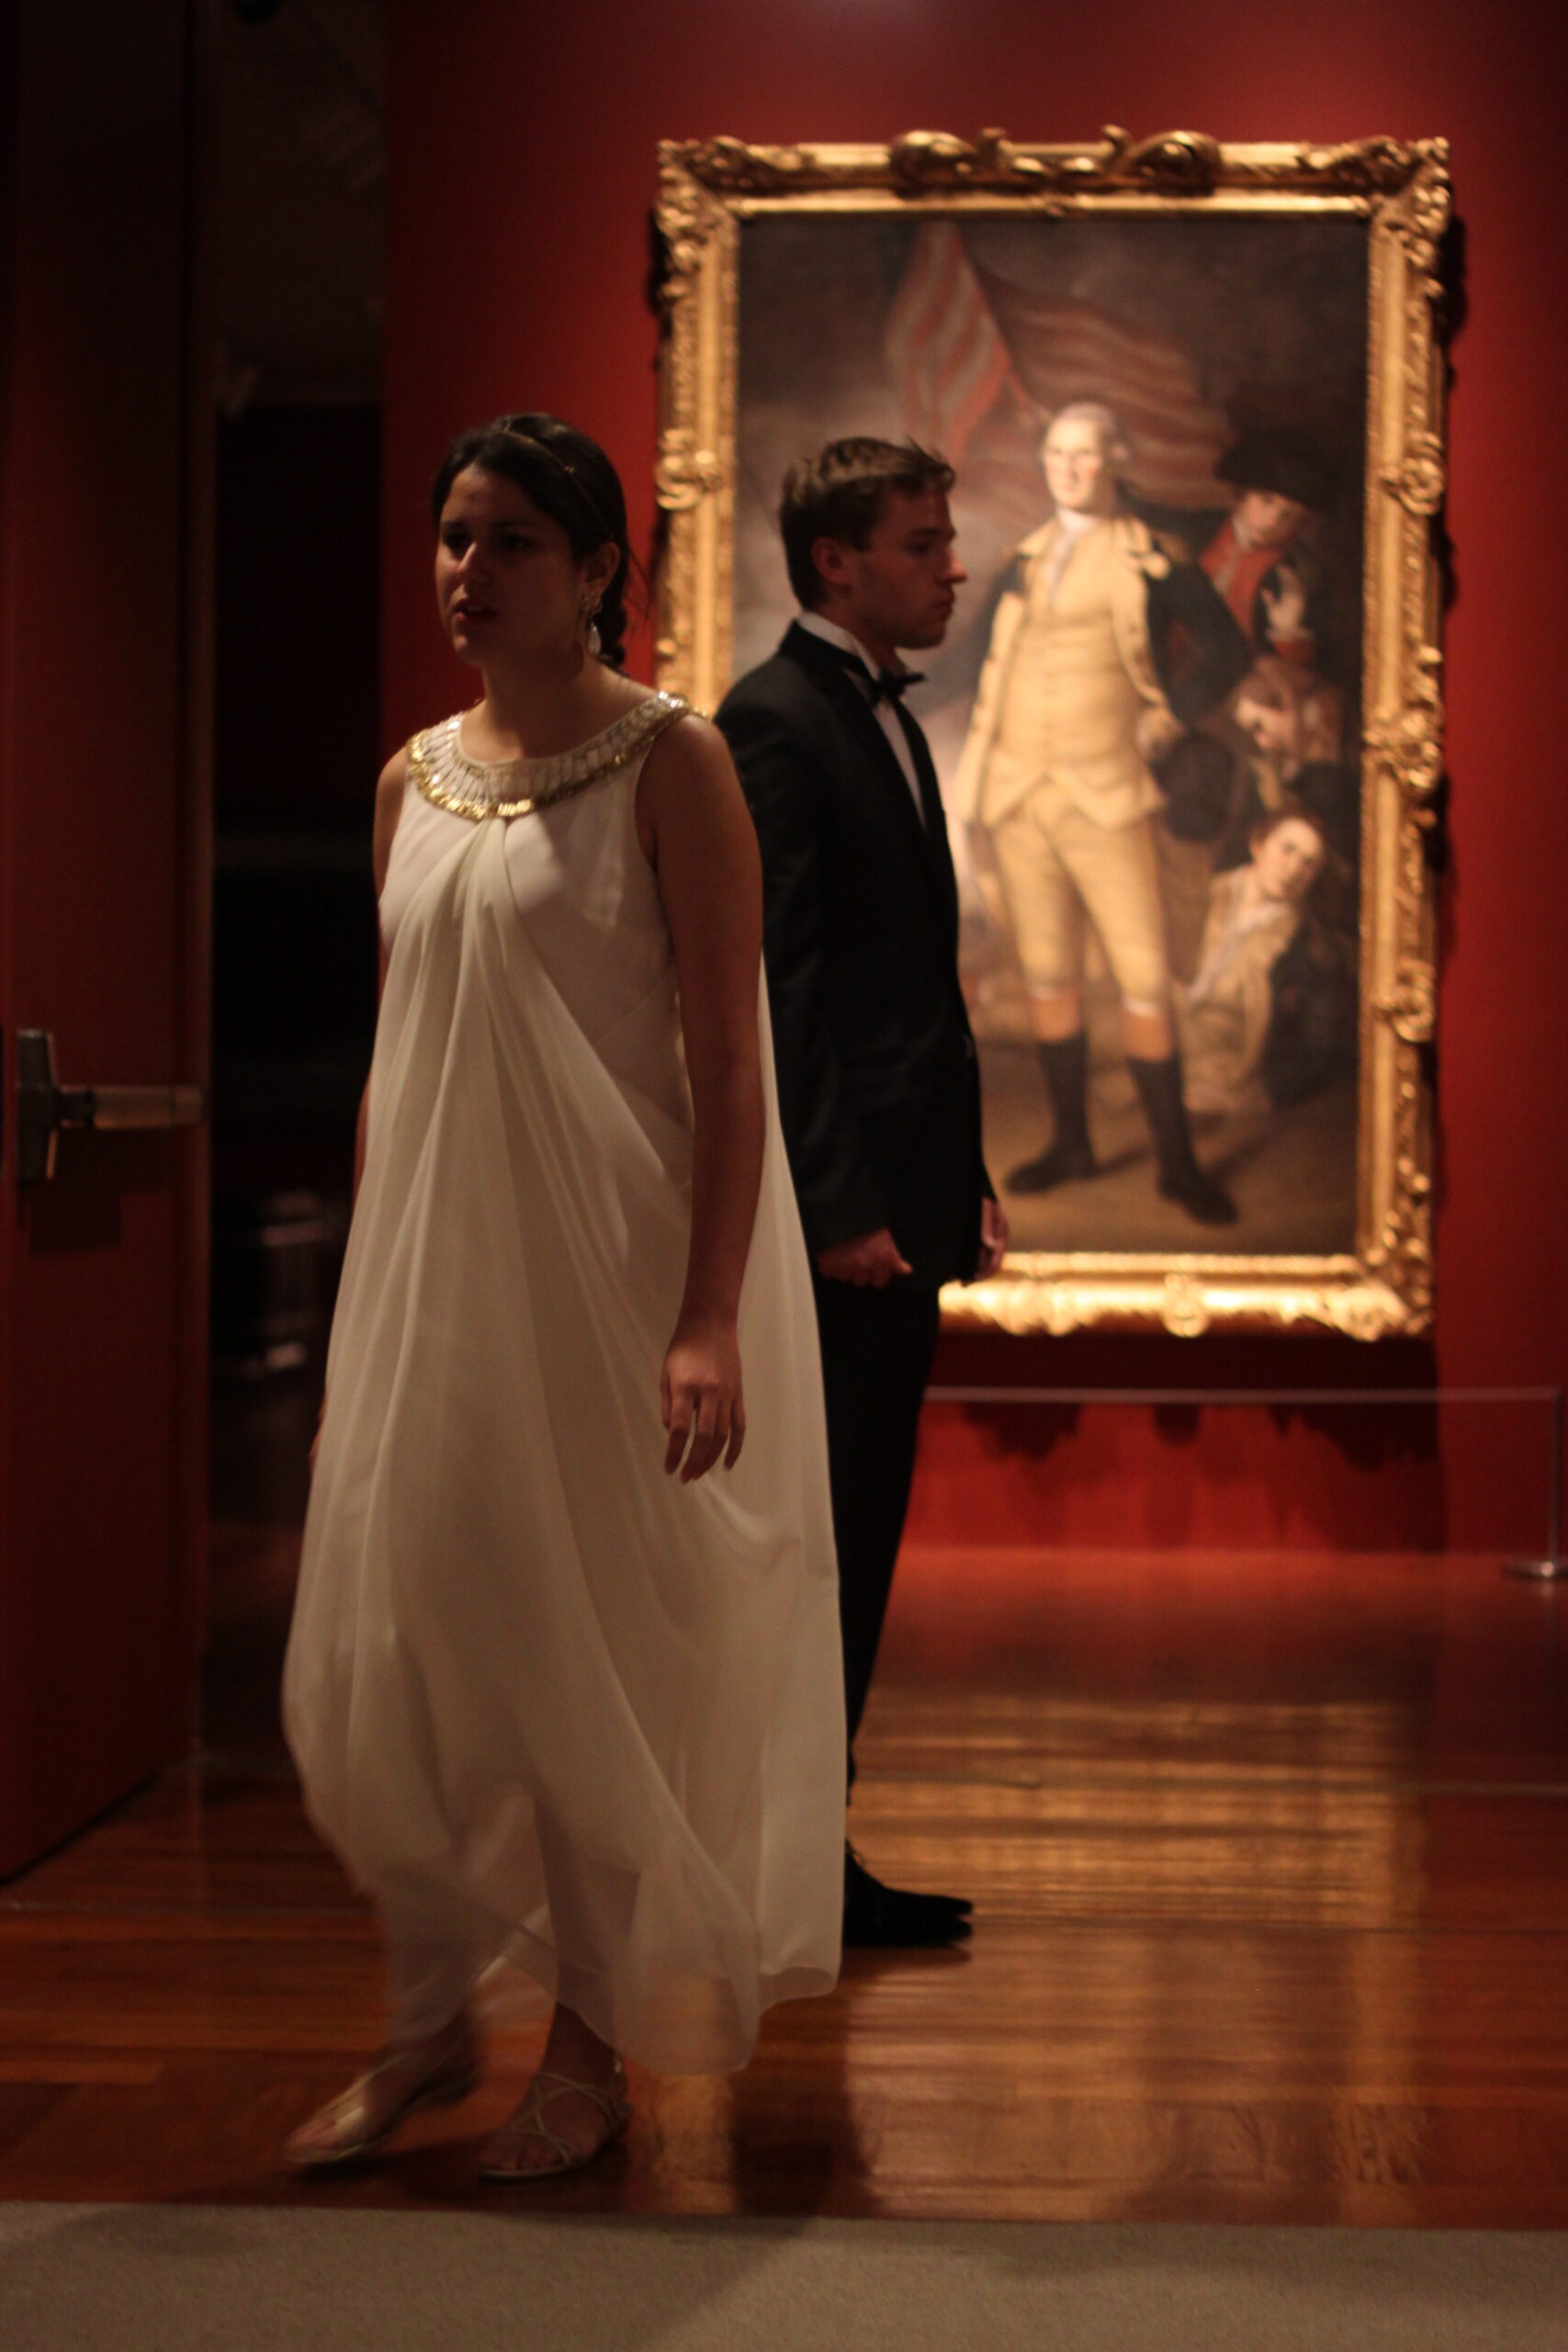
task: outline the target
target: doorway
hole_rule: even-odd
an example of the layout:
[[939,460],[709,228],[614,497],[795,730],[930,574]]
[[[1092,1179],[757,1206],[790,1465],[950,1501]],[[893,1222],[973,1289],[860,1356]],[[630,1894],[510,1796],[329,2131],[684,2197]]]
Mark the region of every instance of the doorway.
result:
[[218,164],[214,191],[218,408],[215,514],[212,1243],[210,1568],[201,1704],[202,1752],[209,1766],[282,1759],[277,1693],[333,1298],[349,1214],[355,1118],[374,1033],[376,952],[369,821],[378,751],[378,596],[381,362],[382,23],[375,0],[226,0],[217,35]]

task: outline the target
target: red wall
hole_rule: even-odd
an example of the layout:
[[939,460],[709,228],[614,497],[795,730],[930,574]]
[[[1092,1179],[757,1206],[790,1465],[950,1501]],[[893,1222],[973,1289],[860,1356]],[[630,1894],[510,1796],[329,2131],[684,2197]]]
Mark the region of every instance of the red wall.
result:
[[[1561,948],[1568,866],[1561,706],[1564,514],[1562,93],[1568,46],[1560,6],[1333,0],[1281,17],[1234,0],[1105,0],[1096,11],[1021,0],[712,0],[545,11],[510,0],[392,0],[383,706],[389,745],[454,705],[465,688],[432,626],[423,489],[449,434],[503,407],[541,406],[569,415],[603,439],[624,468],[637,530],[651,529],[655,335],[644,294],[657,141],[728,131],[754,141],[884,140],[915,126],[1064,140],[1116,120],[1139,135],[1179,126],[1238,140],[1447,135],[1467,238],[1470,315],[1455,351],[1450,508],[1459,590],[1450,628],[1451,866],[1445,888],[1438,1244],[1438,1323],[1433,1345],[1368,1348],[1332,1340],[948,1341],[939,1377],[1066,1385],[1517,1384],[1566,1379],[1568,1099]],[[1455,1408],[1438,1421],[1393,1408],[1277,1420],[1262,1411],[1213,1412],[1162,1427],[1134,1409],[998,1419],[939,1407],[929,1417],[914,1532],[1093,1543],[1272,1542],[1483,1546],[1540,1543],[1545,1435],[1540,1410]]]

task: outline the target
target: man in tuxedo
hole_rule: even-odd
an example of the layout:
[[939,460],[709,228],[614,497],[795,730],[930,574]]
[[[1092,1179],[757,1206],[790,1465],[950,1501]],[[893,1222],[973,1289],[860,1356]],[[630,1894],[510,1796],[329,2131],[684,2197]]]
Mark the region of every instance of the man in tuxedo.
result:
[[[958,900],[937,777],[924,737],[902,698],[916,679],[900,652],[941,644],[964,573],[954,558],[947,463],[917,447],[858,437],[836,442],[786,476],[779,516],[792,588],[802,609],[773,657],[737,683],[717,712],[757,825],[765,875],[765,956],[784,1130],[813,1266],[823,1363],[852,1751],[870,1681],[908,1500],[919,1414],[937,1334],[941,1283],[996,1271],[1006,1247],[1006,1226],[981,1159],[979,1070],[956,970]],[[935,1945],[968,1935],[967,1902],[885,1887],[846,1846],[845,1942],[857,1945]]]

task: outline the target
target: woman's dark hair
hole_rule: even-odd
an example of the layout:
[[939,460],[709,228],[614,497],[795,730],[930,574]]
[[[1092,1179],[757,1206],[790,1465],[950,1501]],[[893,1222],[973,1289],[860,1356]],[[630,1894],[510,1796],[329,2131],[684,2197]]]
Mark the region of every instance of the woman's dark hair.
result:
[[449,446],[431,488],[431,514],[437,528],[454,481],[465,469],[473,468],[511,481],[544,513],[561,526],[580,560],[613,541],[621,559],[595,616],[604,660],[616,667],[624,661],[627,622],[626,590],[631,562],[624,492],[615,467],[596,441],[561,420],[543,412],[506,415],[460,434]]

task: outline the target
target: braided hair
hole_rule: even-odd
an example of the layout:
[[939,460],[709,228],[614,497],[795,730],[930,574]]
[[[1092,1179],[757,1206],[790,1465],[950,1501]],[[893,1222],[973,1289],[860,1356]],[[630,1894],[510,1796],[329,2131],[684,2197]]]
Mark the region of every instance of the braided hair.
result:
[[560,526],[579,560],[613,541],[620,560],[595,616],[604,661],[617,668],[624,661],[627,625],[626,589],[631,563],[624,492],[615,467],[599,445],[588,435],[547,413],[508,414],[459,434],[447,449],[431,488],[431,514],[437,527],[454,481],[465,469],[475,468],[515,483],[539,510]]

